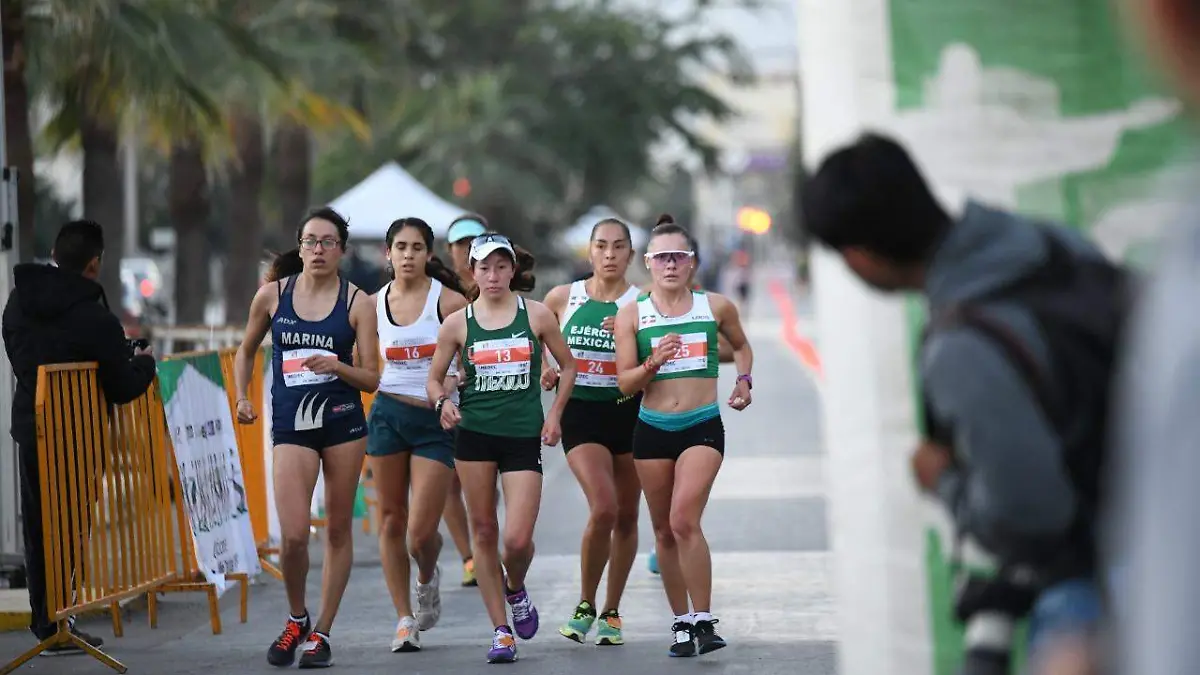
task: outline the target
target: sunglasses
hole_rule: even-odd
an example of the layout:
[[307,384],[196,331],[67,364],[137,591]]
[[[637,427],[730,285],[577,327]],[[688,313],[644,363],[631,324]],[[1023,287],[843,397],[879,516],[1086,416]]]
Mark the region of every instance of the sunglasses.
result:
[[507,237],[505,235],[492,233],[492,234],[479,235],[472,240],[472,246],[478,246],[489,243],[497,243],[505,245],[512,246],[511,240]]
[[647,261],[659,266],[664,266],[668,264],[680,265],[694,258],[695,254],[694,251],[671,250],[669,251],[660,251],[646,254]]

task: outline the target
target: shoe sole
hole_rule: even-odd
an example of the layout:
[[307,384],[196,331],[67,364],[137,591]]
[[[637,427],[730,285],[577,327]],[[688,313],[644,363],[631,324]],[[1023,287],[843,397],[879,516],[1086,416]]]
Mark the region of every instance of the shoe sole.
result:
[[693,651],[689,653],[678,653],[668,650],[668,656],[675,658],[682,658],[693,657],[697,656],[697,652]]
[[596,641],[596,646],[619,646],[624,645],[623,638],[598,637]]
[[391,647],[392,653],[406,653],[419,652],[421,648],[420,644],[415,644],[407,641],[402,643],[393,643]]
[[723,641],[708,643],[699,647],[699,654],[703,655],[722,649],[728,645]]
[[488,658],[486,663],[493,664],[511,664],[517,662],[517,657],[515,656],[510,659],[508,658]]
[[580,632],[573,629],[565,628],[560,628],[559,633],[564,637],[580,644],[584,643],[586,638],[586,634],[581,634]]
[[331,661],[330,662],[319,664],[306,664],[302,663],[297,667],[300,669],[316,669],[329,668],[335,664]]

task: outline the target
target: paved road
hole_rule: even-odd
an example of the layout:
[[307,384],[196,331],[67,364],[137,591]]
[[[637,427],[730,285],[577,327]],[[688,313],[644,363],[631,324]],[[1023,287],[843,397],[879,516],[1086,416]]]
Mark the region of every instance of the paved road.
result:
[[[703,523],[714,553],[714,609],[730,648],[696,659],[670,660],[665,656],[670,616],[658,578],[647,571],[645,558],[653,539],[643,507],[641,551],[622,609],[627,644],[619,649],[580,645],[558,636],[556,629],[577,601],[579,539],[586,515],[586,503],[559,450],[546,450],[544,503],[536,534],[538,552],[527,584],[544,622],[534,641],[520,644],[519,670],[540,674],[660,673],[660,669],[701,668],[708,674],[829,675],[836,673],[834,616],[818,436],[817,393],[799,361],[781,342],[777,314],[767,293],[759,292],[747,328],[756,349],[755,405],[741,413],[724,410],[729,450]],[[387,649],[395,619],[383,581],[375,540],[356,529],[356,567],[332,638],[338,671],[358,673],[493,673],[483,659],[491,631],[476,590],[444,585],[442,623],[423,635],[424,652],[394,655]],[[249,623],[237,624],[235,593],[223,598],[225,634],[212,636],[203,607],[188,596],[166,597],[158,631],[146,628],[144,611],[129,616],[125,638],[113,639],[107,621],[92,622],[88,627],[108,639],[111,653],[128,665],[132,674],[278,673],[265,662],[265,649],[280,629],[286,611],[281,584],[265,577],[251,591]],[[89,674],[110,672],[87,657],[38,658],[20,672]],[[7,661],[30,644],[25,633],[0,634],[0,659]],[[309,597],[318,598],[319,562],[314,559]],[[446,580],[458,578],[448,536]],[[723,366],[719,390],[732,388],[733,370]]]

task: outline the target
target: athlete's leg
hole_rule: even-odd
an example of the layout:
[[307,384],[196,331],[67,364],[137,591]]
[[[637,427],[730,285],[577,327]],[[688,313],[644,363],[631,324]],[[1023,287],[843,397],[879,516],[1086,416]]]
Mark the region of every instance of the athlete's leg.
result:
[[539,471],[521,470],[501,473],[505,511],[504,542],[503,562],[508,584],[507,593],[523,589],[525,585],[525,579],[534,555],[533,536],[540,506],[543,476]]
[[675,477],[675,461],[667,459],[636,459],[635,463],[637,472],[645,497],[656,541],[656,550],[662,581],[669,605],[676,616],[682,616],[689,613],[687,588],[681,568],[677,542],[671,527],[671,508]]
[[612,536],[611,552],[609,561],[606,600],[604,606],[605,611],[618,609],[632,567],[636,557],[638,544],[638,524],[641,495],[641,487],[632,454],[627,453],[612,456],[613,475],[616,492],[617,514]]
[[278,445],[273,448],[273,480],[275,504],[279,519],[281,539],[280,560],[290,612],[295,617],[303,617],[306,613],[305,590],[307,574],[309,569],[309,549],[312,498],[320,468],[320,457],[314,449],[293,445]]
[[322,468],[324,475],[326,498],[326,546],[323,566],[321,615],[314,628],[318,632],[328,635],[349,579],[353,562],[352,531],[353,509],[367,441],[365,437],[326,448],[322,454]]
[[452,477],[450,489],[445,499],[443,518],[458,551],[464,567],[463,580],[463,585],[473,585],[475,581],[471,533],[469,529],[467,511],[461,481],[456,471]]
[[411,452],[400,452],[395,454],[371,457],[369,461],[375,480],[381,515],[379,538],[381,560],[386,583],[399,619],[412,616],[409,557],[406,543],[408,519],[408,499],[410,476],[410,462],[414,461]]
[[507,613],[505,609],[503,583],[499,557],[499,533],[496,509],[495,510],[497,462],[456,460],[456,470],[461,482],[469,516],[475,560],[475,570],[484,604],[493,627],[508,625]]
[[418,567],[418,583],[426,584],[431,582],[442,546],[442,539],[438,531],[438,524],[447,503],[446,496],[456,472],[443,463],[425,457],[413,456],[411,466],[411,476],[412,494],[409,515],[409,549]]
[[596,606],[597,589],[610,555],[614,527],[616,523],[618,510],[616,489],[613,476],[613,456],[607,448],[595,443],[585,443],[572,448],[567,455],[568,464],[575,475],[587,499],[589,507],[589,517],[583,533],[581,548],[581,581],[580,600]]
[[693,446],[682,453],[675,465],[674,488],[670,504],[669,525],[678,548],[680,564],[694,611],[698,613],[709,612],[711,608],[711,557],[708,545],[701,529],[701,519],[714,481],[723,459],[722,455],[711,447]]

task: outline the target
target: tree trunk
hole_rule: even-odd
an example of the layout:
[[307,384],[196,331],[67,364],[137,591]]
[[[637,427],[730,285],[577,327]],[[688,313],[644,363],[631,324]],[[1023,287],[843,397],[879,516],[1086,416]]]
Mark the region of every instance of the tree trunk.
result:
[[230,170],[231,216],[227,224],[228,249],[224,273],[225,293],[225,324],[242,325],[247,318],[249,306],[258,286],[259,276],[258,272],[263,246],[263,232],[260,202],[264,168],[264,142],[261,118],[257,113],[244,109],[238,109],[231,116],[233,135],[237,150],[237,158]]
[[209,249],[207,231],[210,203],[209,188],[200,144],[195,138],[178,141],[172,149],[169,168],[169,209],[175,232],[175,263],[174,298],[176,309],[176,325],[203,325],[206,306],[210,291]]
[[3,82],[5,101],[4,113],[7,127],[4,131],[7,150],[7,162],[19,170],[18,197],[18,255],[21,262],[30,262],[35,256],[36,233],[34,220],[35,204],[35,182],[33,148],[29,118],[29,95],[25,77],[26,53],[24,26],[24,3],[20,0],[5,0],[2,4],[2,31],[4,75]]
[[281,223],[279,232],[288,247],[297,246],[297,229],[302,225],[301,221],[310,207],[310,195],[311,147],[308,129],[304,125],[285,117],[277,127],[274,140],[275,162],[278,184],[277,188],[281,209]]
[[96,221],[103,227],[105,238],[105,252],[101,280],[110,308],[123,317],[124,295],[120,277],[121,261],[124,249],[123,186],[120,164],[118,136],[114,129],[84,112],[80,117],[80,134],[83,157],[82,186],[83,212],[85,218]]

